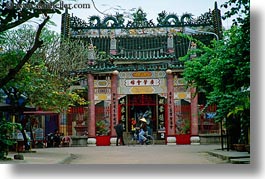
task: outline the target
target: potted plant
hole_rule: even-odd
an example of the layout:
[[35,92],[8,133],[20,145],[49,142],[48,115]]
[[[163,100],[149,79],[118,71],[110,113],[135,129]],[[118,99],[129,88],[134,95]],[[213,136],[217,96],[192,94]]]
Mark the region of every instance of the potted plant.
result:
[[176,136],[176,143],[179,144],[190,144],[190,120],[184,120],[184,122],[180,131]]
[[237,151],[242,152],[246,151],[246,144],[245,140],[246,142],[245,136],[246,135],[242,132],[238,141],[238,143],[234,144],[233,145],[234,149]]
[[106,146],[110,145],[110,135],[109,137],[110,131],[110,126],[108,121],[106,120],[100,120],[96,122],[96,145],[99,146]]
[[105,120],[100,120],[96,122],[96,132],[97,136],[105,136],[109,135],[109,131],[110,132],[108,121],[107,123]]

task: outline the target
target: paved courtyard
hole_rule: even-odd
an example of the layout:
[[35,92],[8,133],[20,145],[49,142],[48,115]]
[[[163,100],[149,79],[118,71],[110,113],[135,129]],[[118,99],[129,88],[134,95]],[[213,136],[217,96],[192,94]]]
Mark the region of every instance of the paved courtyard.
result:
[[101,147],[84,149],[80,148],[79,152],[71,151],[75,159],[71,160],[71,164],[210,164],[223,163],[224,161],[210,155],[205,152],[210,149],[208,147],[216,148],[212,146],[178,146],[154,145],[156,146],[130,146],[132,147],[125,146]]
[[[181,145],[169,146],[163,145],[143,146],[139,145],[137,146],[113,146],[91,147],[75,147],[53,148],[37,149],[33,149],[37,153],[23,153],[25,160],[20,161],[16,160],[10,161],[8,163],[16,163],[39,164],[51,164],[55,163],[68,164],[214,164],[227,163],[223,160],[208,154],[207,152],[221,147],[218,145]],[[10,156],[15,155],[11,153]]]

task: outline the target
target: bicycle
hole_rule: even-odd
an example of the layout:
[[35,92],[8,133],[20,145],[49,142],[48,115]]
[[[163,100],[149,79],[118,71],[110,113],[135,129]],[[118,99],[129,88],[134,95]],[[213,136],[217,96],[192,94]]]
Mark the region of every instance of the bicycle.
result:
[[142,143],[139,139],[139,135],[135,132],[131,132],[131,134],[129,136],[127,141],[128,145],[128,146],[133,145],[154,145],[154,138],[151,134],[150,136],[146,131],[146,134],[143,136],[145,136],[147,140],[146,141],[142,141]]

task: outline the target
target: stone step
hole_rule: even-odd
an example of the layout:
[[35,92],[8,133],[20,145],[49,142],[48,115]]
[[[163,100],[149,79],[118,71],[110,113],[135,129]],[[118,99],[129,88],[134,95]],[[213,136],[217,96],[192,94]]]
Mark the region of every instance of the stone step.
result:
[[250,164],[250,158],[237,158],[233,159],[230,159],[230,162],[233,164]]
[[222,159],[233,164],[249,164],[250,162],[250,154],[246,152],[229,151],[215,150],[213,151],[208,151],[208,155],[209,154]]

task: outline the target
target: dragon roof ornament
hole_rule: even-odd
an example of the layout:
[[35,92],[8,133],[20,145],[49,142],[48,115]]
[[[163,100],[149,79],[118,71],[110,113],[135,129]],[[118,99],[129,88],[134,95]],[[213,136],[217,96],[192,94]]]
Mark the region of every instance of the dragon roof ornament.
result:
[[88,21],[83,20],[73,15],[69,18],[71,19],[70,24],[71,29],[78,29],[82,28],[89,29],[107,28],[108,29],[119,28],[123,27],[124,28],[142,28],[169,27],[173,27],[196,26],[207,26],[212,25],[212,16],[211,12],[207,12],[203,14],[196,18],[193,18],[193,15],[190,13],[185,13],[179,17],[175,14],[168,14],[164,11],[158,14],[157,20],[157,24],[154,23],[152,19],[147,21],[146,14],[143,10],[139,8],[136,12],[132,14],[133,19],[126,22],[122,14],[117,13],[116,15],[112,16],[112,15],[104,17],[102,20],[99,16],[92,16],[88,18]]

